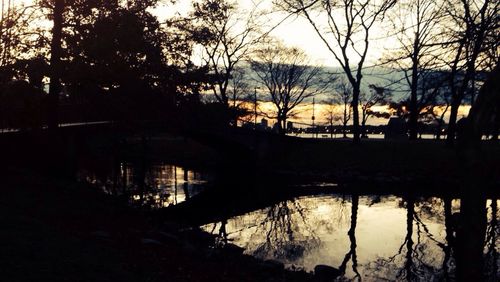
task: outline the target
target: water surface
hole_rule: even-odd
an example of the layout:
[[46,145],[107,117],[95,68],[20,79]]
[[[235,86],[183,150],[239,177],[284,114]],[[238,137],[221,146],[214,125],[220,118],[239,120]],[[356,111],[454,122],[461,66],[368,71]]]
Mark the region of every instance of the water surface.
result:
[[[453,256],[453,243],[459,223],[460,199],[444,199],[435,197],[425,198],[389,196],[357,196],[323,195],[301,197],[278,203],[270,207],[202,226],[202,229],[217,236],[217,244],[222,245],[229,242],[245,249],[245,253],[264,259],[280,260],[288,268],[312,271],[316,265],[321,264],[332,266],[345,272],[345,278],[351,279],[384,280],[418,280],[425,281],[454,279],[456,262]],[[497,256],[498,250],[498,201],[488,200],[487,205],[487,226],[486,243],[484,248],[486,272],[493,281],[498,274],[499,260]]]
[[211,173],[166,163],[146,163],[141,161],[139,162],[119,162],[113,169],[101,174],[84,169],[80,170],[78,178],[82,181],[84,181],[96,186],[108,194],[127,197],[130,203],[135,206],[139,206],[156,209],[170,206],[183,202],[205,190],[209,186],[209,182],[213,177]]
[[[80,179],[89,182],[110,194],[126,197],[132,205],[155,209],[164,208],[184,202],[188,203],[193,197],[216,190],[224,196],[222,201],[246,203],[241,212],[233,209],[224,219],[202,225],[201,229],[215,236],[214,249],[233,244],[243,248],[245,253],[266,260],[275,260],[284,264],[286,268],[312,271],[319,264],[335,267],[344,274],[341,279],[375,281],[384,280],[455,281],[460,271],[481,268],[486,280],[498,281],[500,277],[500,260],[498,256],[498,247],[500,242],[498,221],[500,217],[497,199],[487,199],[478,194],[478,199],[460,198],[456,196],[423,197],[416,195],[354,195],[333,193],[295,197],[282,197],[264,207],[249,209],[256,200],[251,195],[268,195],[264,193],[247,193],[243,197],[238,189],[248,189],[245,178],[232,177],[228,187],[217,187],[225,181],[216,181],[215,174],[166,163],[136,162],[115,162],[111,170],[80,170]],[[220,218],[220,206],[225,203],[210,203],[203,211],[205,218]],[[337,185],[321,185],[332,191],[339,191]],[[265,185],[259,190],[271,189],[261,179],[256,185]],[[302,189],[308,189],[309,185],[296,185]],[[233,179],[240,179],[241,183],[233,183]],[[217,174],[217,178],[225,177]]]

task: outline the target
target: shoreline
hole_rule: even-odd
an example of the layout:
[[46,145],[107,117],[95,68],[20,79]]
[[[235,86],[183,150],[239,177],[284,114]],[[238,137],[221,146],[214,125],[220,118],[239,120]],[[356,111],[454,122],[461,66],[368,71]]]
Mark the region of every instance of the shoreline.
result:
[[3,233],[0,237],[4,245],[1,257],[2,268],[0,275],[10,281],[197,281],[307,281],[312,279],[312,275],[302,271],[291,271],[284,269],[282,265],[273,261],[265,262],[243,254],[241,249],[230,245],[225,249],[214,249],[210,247],[211,236],[199,230],[190,228],[184,229],[173,223],[155,224],[147,214],[128,207],[118,200],[105,195],[84,184],[52,179],[36,173],[21,169],[10,168],[3,170],[4,186],[4,195],[1,201]]

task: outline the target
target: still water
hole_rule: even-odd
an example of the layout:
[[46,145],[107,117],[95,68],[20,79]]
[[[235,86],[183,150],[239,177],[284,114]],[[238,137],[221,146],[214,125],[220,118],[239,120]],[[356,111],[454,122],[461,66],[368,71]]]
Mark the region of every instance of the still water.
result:
[[99,173],[86,169],[81,169],[78,174],[78,179],[91,184],[97,187],[107,194],[126,197],[131,205],[154,209],[163,208],[183,202],[205,190],[209,185],[209,181],[214,178],[210,173],[194,170],[184,167],[162,163],[128,162],[120,162],[115,166],[104,172]]
[[[498,248],[500,242],[498,221],[500,217],[497,199],[485,199],[471,205],[468,201],[466,210],[461,207],[468,199],[450,197],[420,197],[416,195],[356,195],[328,193],[317,195],[302,196],[276,202],[265,207],[204,224],[199,228],[215,236],[214,248],[224,247],[228,244],[234,244],[245,249],[244,253],[266,260],[274,260],[283,263],[288,269],[303,269],[311,272],[316,265],[326,265],[334,267],[344,273],[341,279],[374,281],[385,280],[406,280],[431,281],[456,280],[457,266],[482,261],[481,268],[489,281],[498,281],[500,264]],[[125,196],[132,205],[156,209],[164,208],[185,202],[198,195],[219,188],[212,185],[215,178],[212,173],[202,172],[168,164],[160,163],[146,165],[137,163],[120,163],[106,175],[82,171],[79,179],[92,183],[107,193]],[[473,250],[462,251],[463,243],[479,241],[479,259],[469,255]],[[228,194],[234,193],[234,198],[238,198],[237,184],[230,187]],[[460,254],[471,261],[459,261]],[[253,199],[243,199],[249,203]]]
[[[460,200],[435,198],[407,199],[395,196],[357,196],[323,195],[302,197],[278,203],[270,207],[239,216],[220,222],[204,225],[202,229],[218,236],[220,242],[229,242],[244,248],[246,253],[264,259],[278,260],[291,269],[304,269],[310,271],[318,264],[330,265],[344,272],[347,279],[361,278],[370,280],[397,280],[417,278],[423,281],[441,280],[454,275],[455,261],[451,254],[450,242],[455,234],[457,216],[460,210]],[[487,201],[488,211],[487,240],[484,250],[488,264],[488,273],[498,273],[499,259],[495,256],[498,251],[498,201],[493,202]]]

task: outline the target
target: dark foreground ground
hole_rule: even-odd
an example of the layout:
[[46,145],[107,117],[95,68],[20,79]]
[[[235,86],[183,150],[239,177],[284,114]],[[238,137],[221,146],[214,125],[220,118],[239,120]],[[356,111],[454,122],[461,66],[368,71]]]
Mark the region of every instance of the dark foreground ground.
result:
[[178,226],[160,225],[149,221],[147,216],[129,208],[117,200],[109,198],[84,185],[64,180],[57,180],[29,171],[11,168],[7,168],[2,170],[0,206],[0,280],[5,281],[309,281],[312,275],[301,272],[284,271],[281,265],[271,262],[263,262],[241,254],[238,248],[215,250],[207,247],[211,238],[197,230],[176,231]]

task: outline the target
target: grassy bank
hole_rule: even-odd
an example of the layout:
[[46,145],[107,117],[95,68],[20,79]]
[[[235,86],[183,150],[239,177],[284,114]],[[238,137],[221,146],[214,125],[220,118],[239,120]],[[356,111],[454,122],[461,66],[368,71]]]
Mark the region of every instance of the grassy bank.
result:
[[360,144],[354,146],[349,140],[317,140],[291,139],[285,146],[275,149],[261,161],[260,165],[267,170],[297,178],[330,180],[342,183],[374,183],[378,182],[385,183],[391,182],[404,184],[423,183],[440,185],[452,184],[469,172],[474,175],[496,182],[500,181],[500,142],[483,143],[481,148],[472,152],[462,153],[453,148],[448,148],[441,142],[433,140],[405,141],[366,140]]

